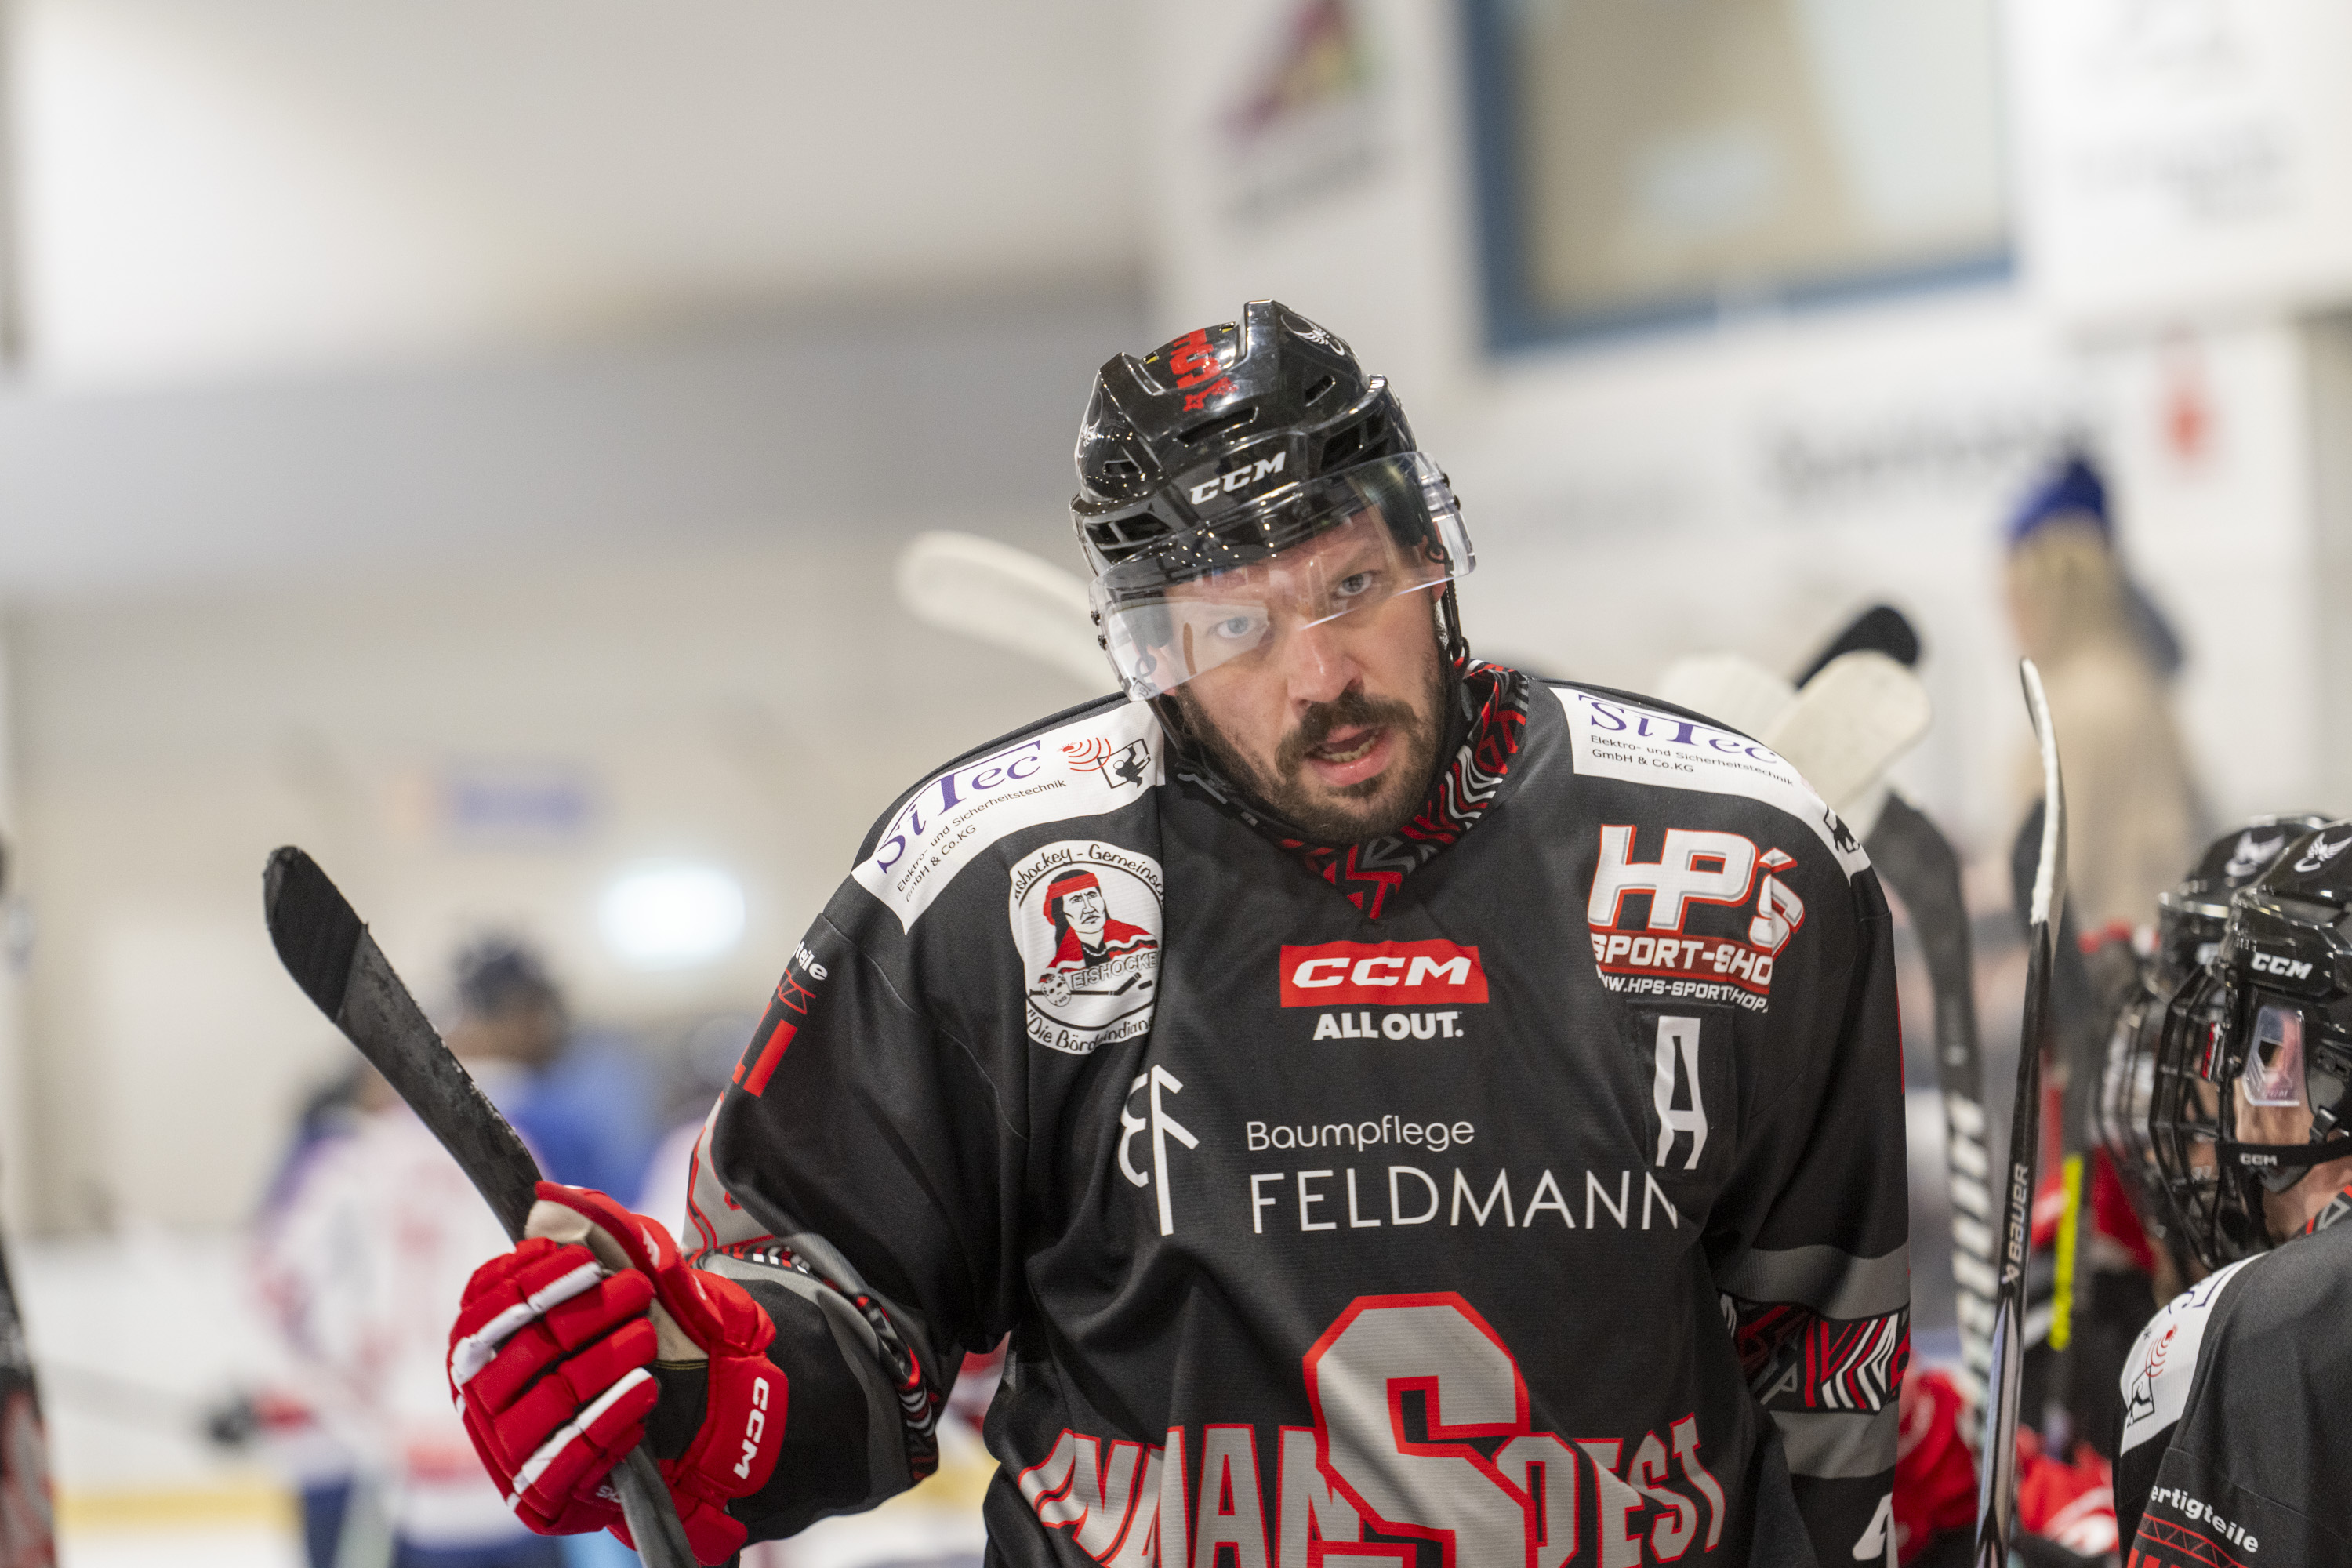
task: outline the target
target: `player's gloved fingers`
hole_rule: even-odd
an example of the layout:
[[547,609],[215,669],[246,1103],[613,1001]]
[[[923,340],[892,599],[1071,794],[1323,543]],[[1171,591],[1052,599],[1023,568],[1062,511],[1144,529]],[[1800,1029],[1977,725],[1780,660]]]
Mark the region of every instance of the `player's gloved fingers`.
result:
[[652,1280],[639,1271],[627,1270],[605,1278],[594,1289],[551,1306],[545,1313],[545,1327],[568,1352],[609,1332],[615,1324],[644,1316],[655,1295]]
[[544,1321],[531,1323],[514,1332],[465,1384],[457,1384],[458,1354],[453,1347],[451,1376],[459,1399],[494,1412],[505,1409],[551,1364],[583,1345],[612,1335],[632,1321],[643,1323],[653,1289],[645,1277],[633,1271],[604,1279],[591,1291],[584,1292],[550,1310]]
[[487,1416],[495,1416],[562,1358],[563,1349],[541,1324],[533,1324],[507,1340],[493,1359],[462,1386],[456,1386],[456,1365],[453,1354],[452,1379],[454,1394],[461,1410],[481,1412]]
[[517,1465],[584,1409],[593,1406],[609,1390],[654,1360],[657,1341],[651,1324],[642,1319],[556,1365],[503,1411],[486,1412],[495,1431],[496,1447]]
[[[462,1390],[498,1353],[509,1338],[541,1321],[549,1310],[585,1292],[594,1290],[604,1279],[604,1270],[585,1247],[572,1246],[551,1249],[516,1268],[506,1267],[515,1253],[494,1260],[475,1273],[452,1333],[448,1365],[453,1386]],[[486,1281],[484,1276],[494,1269],[499,1272]]]
[[456,1334],[474,1332],[491,1318],[520,1300],[544,1290],[551,1283],[574,1270],[583,1260],[578,1244],[561,1244],[536,1237],[518,1243],[512,1249],[488,1258],[473,1272],[462,1294]]
[[624,1453],[642,1439],[644,1422],[658,1398],[658,1385],[649,1372],[638,1367],[553,1432],[513,1470],[507,1501],[518,1512],[528,1510],[549,1519],[560,1517],[583,1489],[591,1489]]

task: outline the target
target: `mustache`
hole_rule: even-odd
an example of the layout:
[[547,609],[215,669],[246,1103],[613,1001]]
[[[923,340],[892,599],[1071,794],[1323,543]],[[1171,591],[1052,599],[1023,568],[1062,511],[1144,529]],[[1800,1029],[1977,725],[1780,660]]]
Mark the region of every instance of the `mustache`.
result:
[[1402,700],[1371,697],[1353,688],[1333,700],[1311,706],[1278,746],[1275,761],[1280,775],[1286,777],[1297,773],[1309,751],[1324,743],[1334,731],[1341,728],[1394,726],[1410,734],[1417,731],[1420,720],[1411,704]]

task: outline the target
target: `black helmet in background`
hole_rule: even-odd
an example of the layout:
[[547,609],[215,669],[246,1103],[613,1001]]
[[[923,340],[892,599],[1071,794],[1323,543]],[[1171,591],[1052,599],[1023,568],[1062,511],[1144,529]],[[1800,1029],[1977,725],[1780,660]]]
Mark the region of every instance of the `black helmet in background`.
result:
[[2152,957],[2158,981],[2168,991],[2210,960],[2221,941],[2232,894],[2268,869],[2290,843],[2326,825],[2330,818],[2311,812],[2257,816],[2209,846],[2187,878],[2175,889],[2159,895],[2156,950]]
[[[1072,504],[1073,522],[1094,578],[1091,597],[1100,638],[1130,697],[1157,698],[1206,670],[1257,651],[1269,634],[1268,594],[1307,598],[1310,620],[1333,618],[1404,592],[1429,592],[1448,654],[1464,652],[1451,584],[1475,560],[1445,475],[1416,449],[1410,426],[1384,379],[1366,375],[1345,342],[1275,300],[1248,303],[1240,321],[1200,329],[1140,357],[1121,353],[1101,366],[1075,452],[1080,489]],[[1297,576],[1308,542],[1342,528],[1381,542],[1381,564],[1369,595],[1362,589]]]
[[2231,896],[2271,868],[2289,846],[2328,821],[2315,813],[2259,816],[2213,840],[2179,886],[2160,895],[2152,947],[2143,954],[2137,982],[2118,1009],[2111,1026],[2098,1108],[2099,1136],[2147,1232],[2185,1258],[2179,1242],[2182,1224],[2156,1161],[2149,1120],[2157,1069],[2157,1051],[2168,1005],[2186,980],[2201,971],[2220,950],[2229,919]]
[[[2315,1165],[2352,1155],[2352,1140],[2343,1123],[2352,1116],[2352,822],[2338,822],[2294,839],[2254,881],[2232,893],[2220,949],[2167,1001],[2155,1046],[2147,1124],[2154,1166],[2188,1247],[2209,1268],[2218,1268],[2275,1245],[2264,1215],[2263,1195],[2288,1191]],[[2244,1138],[2243,1109],[2256,1106],[2307,1110],[2312,1122],[2306,1139],[2292,1144]]]

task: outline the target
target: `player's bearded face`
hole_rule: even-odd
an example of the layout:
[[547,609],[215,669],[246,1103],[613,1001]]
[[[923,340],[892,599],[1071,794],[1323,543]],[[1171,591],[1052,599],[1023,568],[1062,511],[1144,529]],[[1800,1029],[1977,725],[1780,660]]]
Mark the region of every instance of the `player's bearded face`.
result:
[[1328,614],[1331,594],[1386,567],[1381,552],[1342,537],[1323,552],[1305,551],[1280,568],[1318,586],[1311,595],[1302,591],[1296,612],[1286,608],[1280,580],[1267,593],[1271,630],[1262,652],[1205,670],[1173,693],[1192,727],[1226,773],[1287,821],[1321,842],[1355,843],[1392,832],[1413,816],[1423,801],[1435,766],[1446,682],[1428,590],[1380,595],[1369,607],[1334,616]]

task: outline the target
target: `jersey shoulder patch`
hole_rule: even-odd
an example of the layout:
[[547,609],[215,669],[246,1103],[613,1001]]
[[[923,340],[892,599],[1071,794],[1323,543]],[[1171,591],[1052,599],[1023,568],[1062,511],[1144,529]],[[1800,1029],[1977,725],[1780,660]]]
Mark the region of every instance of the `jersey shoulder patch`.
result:
[[962,869],[1008,834],[1059,821],[1101,816],[1132,804],[1165,780],[1164,744],[1157,717],[1144,703],[1122,702],[984,748],[927,780],[904,799],[876,836],[873,849],[852,870],[852,879],[891,910],[907,932]]
[[1742,796],[1771,805],[1805,823],[1830,850],[1849,879],[1869,865],[1858,839],[1793,766],[1759,742],[1697,717],[1614,692],[1538,682],[1563,704],[1576,773],[1661,787]]
[[2124,1420],[2119,1453],[2158,1437],[2179,1421],[2185,1413],[2205,1334],[2221,1295],[2243,1268],[2264,1254],[2223,1268],[2174,1299],[2144,1327],[2126,1359],[2122,1377]]

